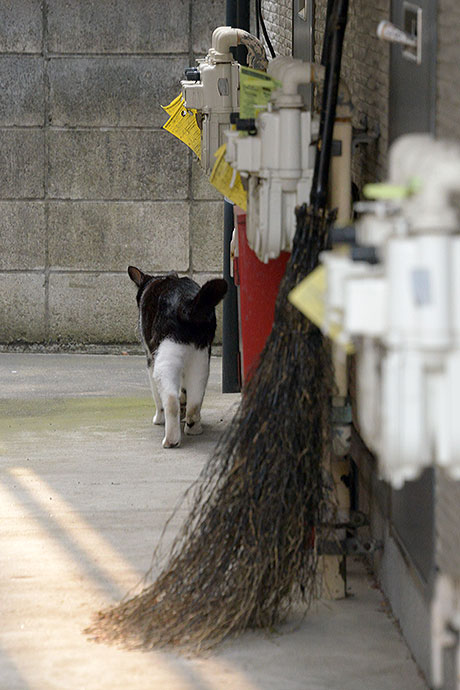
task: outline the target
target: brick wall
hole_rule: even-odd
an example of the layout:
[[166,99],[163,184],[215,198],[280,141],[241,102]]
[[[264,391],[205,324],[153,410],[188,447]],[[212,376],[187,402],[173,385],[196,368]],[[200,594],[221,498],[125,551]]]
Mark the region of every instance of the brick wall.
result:
[[460,5],[457,0],[438,0],[438,29],[437,84],[436,131],[438,137],[452,138],[458,140],[460,139],[460,80],[459,57],[460,13]]
[[137,339],[134,288],[125,271],[129,263],[154,271],[176,270],[202,280],[221,271],[222,199],[208,183],[186,147],[160,128],[166,118],[159,104],[166,104],[179,92],[182,69],[208,50],[212,29],[225,22],[225,0],[174,0],[168,4],[139,0],[7,0],[0,4],[0,344],[18,341],[98,343],[131,342]]
[[[292,0],[262,0],[262,10],[265,23],[268,34],[276,55],[292,55]],[[267,49],[267,56],[269,54]]]
[[[460,53],[458,38],[460,34],[460,7],[457,0],[438,0],[438,45],[437,68],[436,133],[439,138],[448,138],[460,142],[460,71],[459,67]],[[460,482],[449,481],[442,472],[438,472],[436,487],[436,521],[438,538],[437,549],[438,564],[442,572],[448,573],[456,578],[458,588],[460,589],[460,540],[458,530],[460,518]],[[460,216],[460,199],[458,194],[455,199],[458,212]]]
[[[359,187],[369,181],[385,179],[387,162],[388,130],[389,50],[388,46],[377,39],[375,33],[380,19],[388,19],[390,15],[390,0],[354,0],[350,5],[342,64],[342,75],[351,92],[354,107],[353,124],[356,128],[362,128],[366,122],[370,132],[380,132],[378,142],[356,148],[353,158],[353,178]],[[262,5],[267,28],[277,55],[292,55],[292,2],[288,0],[264,0]],[[314,34],[315,61],[320,60],[324,31],[327,0],[315,0]]]
[[[378,23],[383,19],[388,19],[390,15],[390,0],[353,0],[349,5],[349,12],[342,59],[342,77],[350,89],[354,108],[353,121],[354,127],[361,128],[366,120],[369,130],[373,132],[379,130],[380,136],[377,142],[364,146],[359,146],[354,152],[352,170],[353,178],[360,189],[366,182],[385,179],[386,175],[388,139],[389,52],[388,46],[376,38],[376,30]],[[319,61],[322,47],[327,0],[315,0],[315,59]]]

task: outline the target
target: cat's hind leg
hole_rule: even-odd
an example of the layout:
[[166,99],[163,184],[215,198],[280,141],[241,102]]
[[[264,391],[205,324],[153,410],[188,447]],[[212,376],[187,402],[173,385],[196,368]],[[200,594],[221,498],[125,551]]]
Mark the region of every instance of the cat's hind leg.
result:
[[165,418],[163,404],[156,384],[154,378],[153,368],[152,363],[149,365],[148,372],[151,390],[155,405],[155,413],[153,417],[153,425],[163,425],[165,422]]
[[183,376],[182,374],[181,384],[180,403],[180,416],[181,422],[185,420],[186,408],[186,399],[187,399],[185,386]]
[[187,393],[186,412],[184,431],[186,435],[198,435],[202,433],[201,416],[201,408],[209,375],[209,354],[207,349],[201,349],[193,348],[184,371],[184,380]]
[[164,448],[179,447],[181,439],[180,418],[180,399],[181,377],[188,346],[165,339],[160,345],[155,355],[153,370],[153,380],[159,394],[165,417],[165,435],[162,443]]

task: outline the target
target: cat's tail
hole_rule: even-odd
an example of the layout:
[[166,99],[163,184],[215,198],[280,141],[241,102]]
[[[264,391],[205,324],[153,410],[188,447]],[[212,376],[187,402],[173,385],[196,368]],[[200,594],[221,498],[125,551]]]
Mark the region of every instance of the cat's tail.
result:
[[[186,319],[196,322],[206,322],[212,314],[214,309],[226,294],[228,287],[227,282],[223,279],[212,279],[204,284],[200,289],[187,310]],[[183,313],[182,317],[186,316]]]

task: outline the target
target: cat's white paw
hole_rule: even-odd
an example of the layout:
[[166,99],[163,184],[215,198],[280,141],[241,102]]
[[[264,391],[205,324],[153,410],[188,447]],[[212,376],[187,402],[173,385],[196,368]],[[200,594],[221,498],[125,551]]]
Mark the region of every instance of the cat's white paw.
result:
[[156,425],[161,425],[165,424],[165,418],[164,411],[162,410],[157,410],[154,416],[153,417],[153,424]]
[[162,442],[163,448],[167,449],[176,448],[180,446],[180,438],[178,439],[175,437],[169,439],[165,436]]
[[187,435],[199,435],[203,433],[203,429],[200,421],[193,422],[193,421],[189,423],[189,422],[186,421],[184,427],[184,433]]

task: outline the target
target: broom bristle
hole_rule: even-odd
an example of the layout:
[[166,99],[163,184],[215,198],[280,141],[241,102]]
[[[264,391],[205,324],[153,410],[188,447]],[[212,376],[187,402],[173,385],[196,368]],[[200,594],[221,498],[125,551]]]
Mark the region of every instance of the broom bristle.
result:
[[172,546],[166,565],[156,580],[133,598],[99,614],[94,624],[87,632],[100,641],[116,641],[148,648],[171,646],[196,652],[213,646],[229,636],[253,627],[270,627],[282,620],[297,594],[308,604],[315,592],[317,556],[314,546],[314,530],[323,520],[331,499],[324,483],[324,464],[330,449],[330,405],[332,377],[330,360],[319,331],[287,301],[287,296],[293,286],[313,269],[324,244],[328,221],[325,217],[308,216],[306,207],[297,210],[297,230],[293,250],[278,296],[274,325],[257,368],[246,386],[237,413],[204,469],[196,485],[191,512]]

